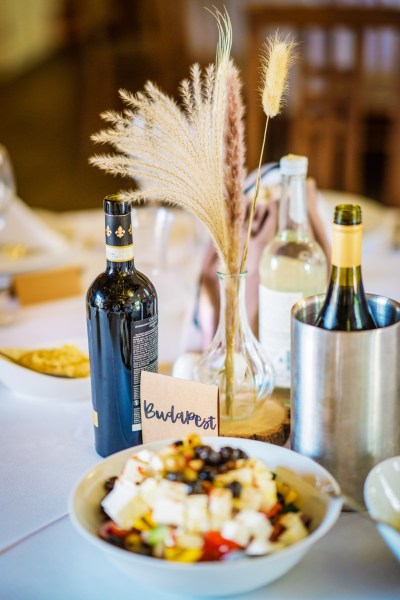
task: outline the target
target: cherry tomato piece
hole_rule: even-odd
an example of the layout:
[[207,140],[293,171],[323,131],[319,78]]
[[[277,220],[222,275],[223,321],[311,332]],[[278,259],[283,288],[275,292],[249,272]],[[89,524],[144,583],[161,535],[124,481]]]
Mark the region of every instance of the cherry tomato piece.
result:
[[118,527],[114,522],[110,520],[103,524],[101,526],[99,530],[99,534],[104,540],[111,536],[119,537],[120,538],[124,538],[130,534],[132,530],[125,530]]
[[224,555],[237,550],[241,547],[234,541],[223,538],[218,531],[208,531],[204,537],[204,541],[202,561],[217,561],[221,559]]

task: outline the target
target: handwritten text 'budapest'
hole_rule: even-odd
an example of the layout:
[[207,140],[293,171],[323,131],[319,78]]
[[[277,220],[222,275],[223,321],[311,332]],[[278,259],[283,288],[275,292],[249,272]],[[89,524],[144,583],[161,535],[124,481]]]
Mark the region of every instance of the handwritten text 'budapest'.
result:
[[173,423],[179,422],[185,425],[193,423],[197,427],[206,430],[208,429],[215,430],[217,426],[216,423],[216,417],[212,416],[204,417],[188,410],[176,412],[174,405],[172,403],[170,410],[166,411],[158,410],[154,408],[154,403],[144,400],[144,415],[146,419],[154,419],[161,420],[165,422],[169,421]]

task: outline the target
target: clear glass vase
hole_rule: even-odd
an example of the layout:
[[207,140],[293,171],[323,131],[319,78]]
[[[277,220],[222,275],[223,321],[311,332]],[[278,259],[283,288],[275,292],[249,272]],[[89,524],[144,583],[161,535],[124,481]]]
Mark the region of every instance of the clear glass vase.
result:
[[274,385],[274,372],[271,364],[265,355],[260,344],[254,335],[248,321],[245,303],[245,287],[246,273],[231,275],[218,273],[220,288],[220,314],[218,327],[215,335],[208,349],[200,358],[195,366],[194,375],[197,380],[203,383],[218,385],[220,393],[220,418],[227,420],[237,420],[250,418],[258,404],[263,402],[272,392]]

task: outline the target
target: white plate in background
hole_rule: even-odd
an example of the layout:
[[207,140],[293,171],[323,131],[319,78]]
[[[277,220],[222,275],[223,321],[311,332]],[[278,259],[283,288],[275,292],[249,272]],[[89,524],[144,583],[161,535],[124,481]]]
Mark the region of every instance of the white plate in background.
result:
[[[372,517],[383,522],[377,525],[378,530],[389,547],[400,562],[400,456],[396,456],[387,459],[374,466],[369,473],[365,481],[364,488],[364,499],[368,510]],[[398,529],[397,530],[387,526],[382,523],[387,523]]]
[[362,211],[363,235],[365,237],[379,228],[383,223],[385,219],[385,207],[376,201],[366,197],[345,192],[341,192],[330,190],[320,190],[319,195],[320,200],[319,205],[319,211],[327,229],[329,235],[331,235],[335,206],[339,204],[355,204],[360,206]]
[[[13,392],[16,396],[31,399],[47,399],[57,401],[66,401],[89,400],[91,397],[90,386],[90,376],[82,378],[69,378],[57,377],[37,372],[14,363],[0,356],[0,381]],[[27,352],[33,350],[44,348],[57,348],[65,344],[72,344],[76,346],[84,353],[88,354],[88,346],[86,337],[81,339],[65,340],[47,343],[41,343],[36,347],[30,346],[25,348]],[[24,349],[24,346],[18,346],[18,349]]]

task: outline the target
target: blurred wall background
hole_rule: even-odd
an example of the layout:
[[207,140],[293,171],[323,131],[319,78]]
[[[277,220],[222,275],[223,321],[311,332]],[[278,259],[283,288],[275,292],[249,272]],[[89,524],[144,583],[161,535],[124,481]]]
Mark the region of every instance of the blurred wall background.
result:
[[[117,92],[120,86],[137,92],[148,78],[154,80],[170,94],[175,96],[179,81],[187,75],[190,64],[197,61],[205,65],[214,59],[217,36],[214,20],[204,8],[205,0],[1,0],[0,5],[0,143],[7,145],[14,163],[19,194],[29,205],[60,210],[101,206],[102,197],[132,183],[112,178],[89,166],[88,157],[96,150],[89,136],[101,127],[100,111],[121,107]],[[370,73],[368,91],[363,91],[362,98],[370,97],[360,118],[359,153],[360,189],[356,190],[384,202],[400,205],[400,197],[386,193],[385,183],[391,158],[396,157],[397,147],[389,144],[391,132],[395,131],[399,103],[396,83],[399,79],[398,30],[388,27],[377,34],[371,29],[367,31],[366,63]],[[341,2],[289,0],[214,0],[208,4],[221,8],[226,5],[232,20],[234,39],[232,53],[242,72],[245,99],[251,117],[247,134],[250,168],[255,167],[259,134],[256,114],[260,109],[251,72],[257,59],[254,55],[254,32],[251,28],[251,9],[260,5],[267,14],[274,8],[287,8],[289,16],[304,8],[366,7],[372,10],[393,9],[400,12],[400,0],[345,0]],[[288,106],[283,115],[272,121],[266,160],[278,160],[281,155],[293,149],[293,132],[301,130],[295,124],[296,100],[299,96],[298,71],[292,82]],[[306,51],[316,58],[322,56],[321,35],[315,27],[303,33],[300,55]],[[327,178],[314,167],[310,155],[310,170],[326,186],[344,189],[350,185],[344,181],[339,167]],[[342,30],[333,53],[336,71],[350,54],[351,44]],[[319,141],[309,147],[309,152],[319,154]],[[282,32],[292,31],[293,24],[280,25]],[[350,107],[354,92],[348,91],[345,100]],[[340,148],[335,151],[334,163],[339,165]],[[275,27],[272,23],[261,32],[263,36]],[[321,114],[317,112],[310,119],[321,120]],[[338,116],[342,123],[348,117]]]

